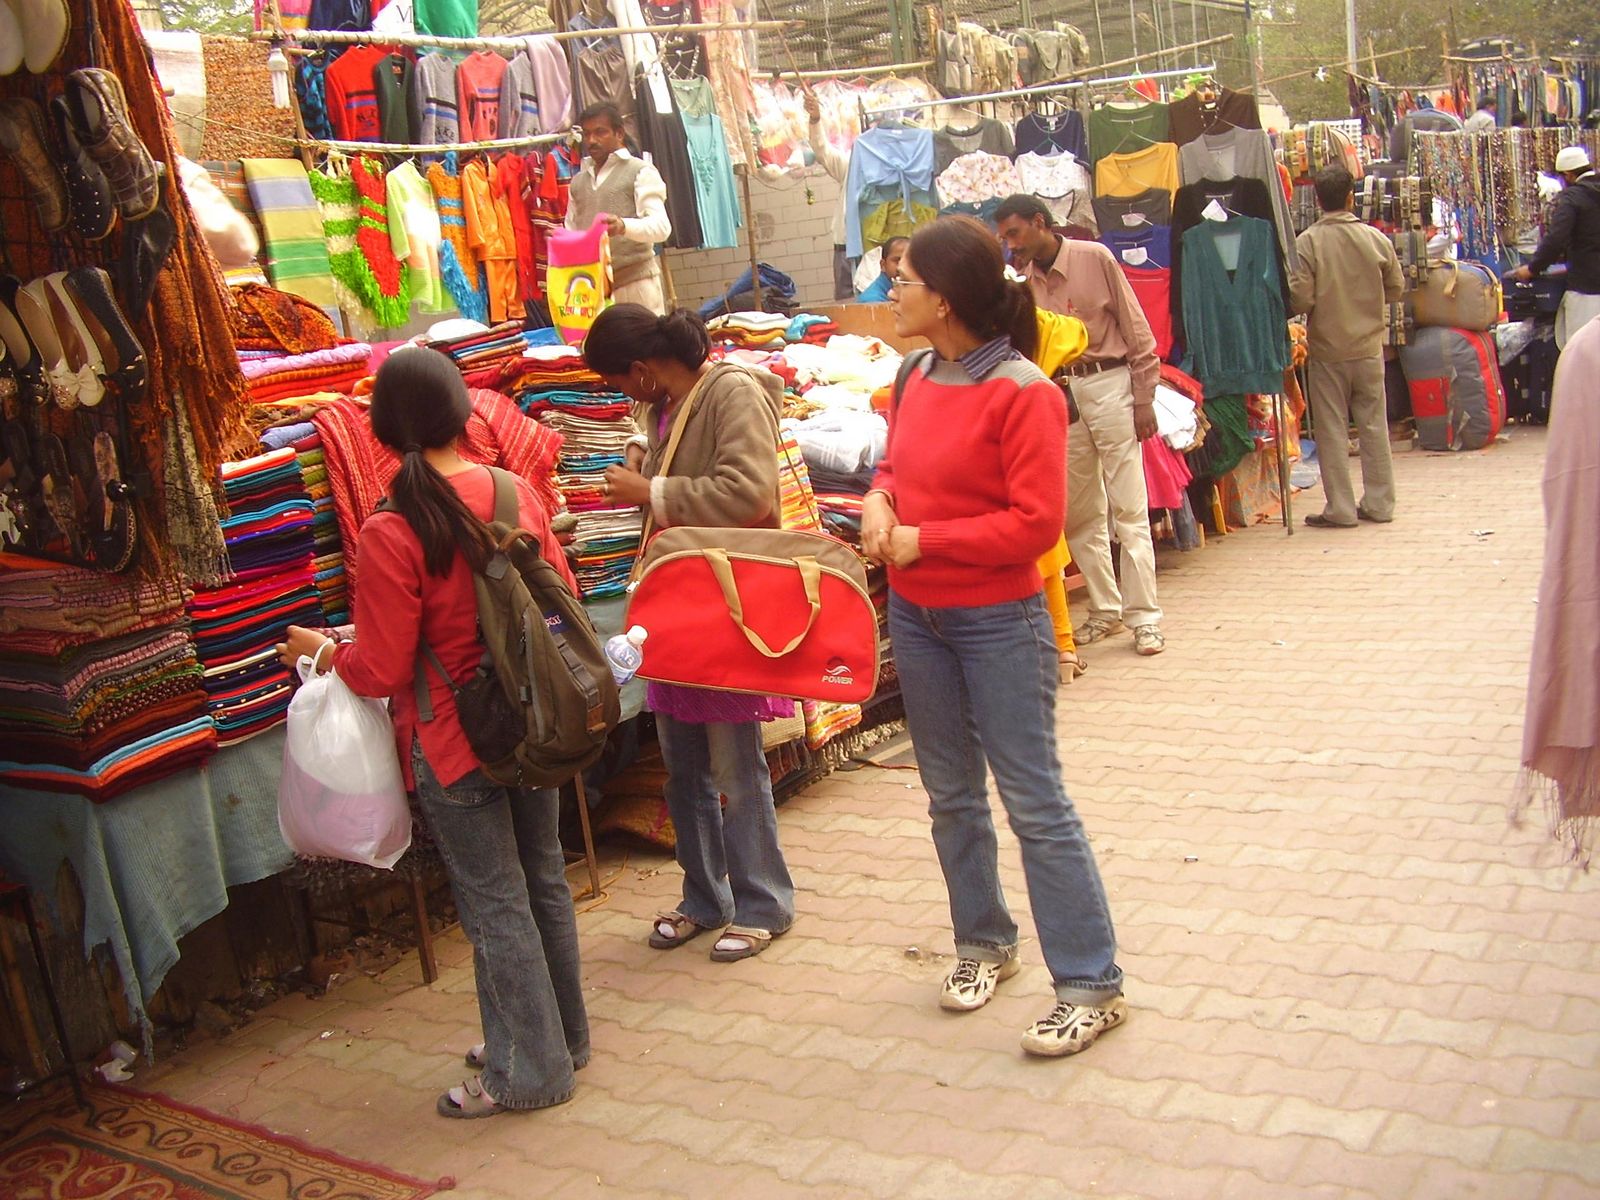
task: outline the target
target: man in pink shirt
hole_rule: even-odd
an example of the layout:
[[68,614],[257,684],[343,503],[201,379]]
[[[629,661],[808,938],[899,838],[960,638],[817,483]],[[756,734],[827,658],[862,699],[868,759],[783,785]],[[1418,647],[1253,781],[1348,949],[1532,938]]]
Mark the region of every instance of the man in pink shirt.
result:
[[[1073,632],[1079,646],[1099,642],[1131,628],[1138,654],[1158,655],[1164,647],[1141,442],[1157,433],[1153,394],[1161,372],[1153,332],[1111,251],[1096,242],[1063,238],[1051,230],[1051,211],[1035,197],[1018,194],[1004,200],[996,212],[997,227],[1017,268],[1026,272],[1038,306],[1083,320],[1089,334],[1088,350],[1057,379],[1073,400],[1077,414],[1069,433],[1067,541],[1088,588],[1090,616]],[[1112,565],[1108,513],[1121,549],[1121,586]]]

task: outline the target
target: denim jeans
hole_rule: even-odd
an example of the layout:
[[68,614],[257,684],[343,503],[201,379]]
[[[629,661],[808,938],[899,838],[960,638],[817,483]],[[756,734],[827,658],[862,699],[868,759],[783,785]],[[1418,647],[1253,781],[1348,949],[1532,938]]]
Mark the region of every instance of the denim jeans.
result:
[[[694,724],[657,714],[659,742],[667,770],[666,799],[676,833],[675,856],[685,875],[680,911],[696,924],[712,929],[731,923],[779,934],[787,930],[794,920],[794,887],[779,844],[774,800],[758,722],[731,724]],[[719,800],[719,793],[727,799],[725,810]]]
[[582,991],[576,923],[558,831],[559,803],[557,791],[516,789],[493,783],[477,770],[447,788],[441,786],[414,741],[413,760],[419,802],[441,852],[464,929],[473,946],[475,977],[487,1059],[481,1080],[486,1091],[497,1103],[510,1108],[539,1108],[565,1101],[574,1091],[574,1070],[586,1064],[590,1053],[589,1031]]
[[987,794],[986,762],[992,772],[1020,849],[1029,896],[1042,952],[1059,1000],[1084,1005],[1099,1004],[1122,993],[1122,973],[1115,961],[1115,937],[1103,885],[1082,825],[1062,784],[1054,724],[1058,666],[1052,627],[1041,597],[981,607],[924,608],[890,595],[889,627],[912,740],[930,804],[932,834],[947,886],[958,956],[999,963],[1015,955],[1019,931],[1007,908],[999,880],[997,839]]

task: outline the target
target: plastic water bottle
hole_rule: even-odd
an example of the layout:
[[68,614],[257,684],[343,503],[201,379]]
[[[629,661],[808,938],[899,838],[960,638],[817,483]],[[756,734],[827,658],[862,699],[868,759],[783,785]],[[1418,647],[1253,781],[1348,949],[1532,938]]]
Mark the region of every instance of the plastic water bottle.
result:
[[607,640],[604,647],[604,653],[610,665],[613,677],[618,686],[628,683],[641,667],[643,660],[643,645],[648,635],[646,629],[636,625],[621,634],[616,635]]

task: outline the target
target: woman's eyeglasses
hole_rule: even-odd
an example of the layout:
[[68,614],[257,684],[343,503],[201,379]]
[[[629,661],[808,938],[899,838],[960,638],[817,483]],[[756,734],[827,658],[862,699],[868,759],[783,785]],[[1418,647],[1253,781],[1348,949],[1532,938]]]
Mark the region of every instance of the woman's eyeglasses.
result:
[[925,281],[907,279],[899,276],[895,276],[890,278],[891,290],[898,290],[910,287],[923,286],[929,286]]

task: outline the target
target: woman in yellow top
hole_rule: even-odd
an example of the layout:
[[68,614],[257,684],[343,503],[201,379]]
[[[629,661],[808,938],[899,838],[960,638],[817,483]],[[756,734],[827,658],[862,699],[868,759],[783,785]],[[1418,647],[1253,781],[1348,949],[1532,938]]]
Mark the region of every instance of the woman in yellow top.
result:
[[[1060,681],[1067,684],[1086,671],[1087,665],[1076,652],[1064,579],[1064,570],[1072,563],[1064,533],[1049,553],[1039,560],[1038,567],[1044,583],[1044,598],[1051,617],[1058,651]],[[1082,354],[1087,346],[1087,332],[1082,320],[1040,308],[1036,312],[1039,330],[1038,345],[1032,360],[1045,374],[1053,378]]]

